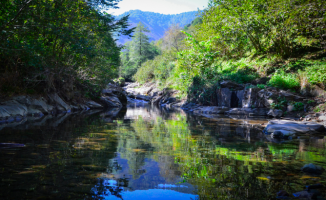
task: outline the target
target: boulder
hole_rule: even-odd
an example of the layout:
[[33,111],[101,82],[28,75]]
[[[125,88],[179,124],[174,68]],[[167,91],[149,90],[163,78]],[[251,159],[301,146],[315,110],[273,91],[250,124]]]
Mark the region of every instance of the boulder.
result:
[[7,119],[11,117],[13,118],[18,117],[25,117],[27,114],[28,110],[26,106],[21,104],[14,100],[9,100],[11,101],[2,102],[0,105],[0,121]]
[[[108,84],[106,89],[102,90],[102,95],[104,96],[108,96],[115,97],[119,99],[120,104],[124,106],[127,105],[128,101],[127,100],[127,94],[124,90],[124,89],[116,85],[110,84]],[[106,105],[108,105],[107,103]]]
[[103,96],[99,99],[108,107],[121,107],[123,106],[118,97],[114,96]]
[[314,133],[319,132],[325,132],[326,130],[324,126],[314,122],[299,122],[287,120],[271,120],[266,127],[263,132],[268,135],[272,134],[276,131],[281,131],[284,135],[288,136],[292,136],[298,134]]
[[301,170],[306,173],[313,174],[321,174],[326,170],[323,167],[309,163],[311,164],[307,164],[302,167]]
[[210,106],[207,106],[203,107],[199,107],[195,108],[193,112],[195,113],[193,114],[224,114],[225,112],[229,110],[229,108],[225,107]]
[[31,108],[28,108],[28,112],[27,115],[29,116],[31,116],[40,117],[45,115],[39,110]]
[[281,110],[276,109],[272,109],[268,111],[267,115],[271,117],[278,118],[282,117],[283,115],[283,111]]
[[93,101],[89,101],[87,102],[86,103],[86,104],[89,108],[94,109],[98,109],[103,108],[103,106]]
[[55,105],[56,109],[60,112],[69,112],[71,111],[71,107],[61,99],[58,95],[59,94],[54,93],[53,94],[49,94],[48,96],[52,104],[53,103]]
[[225,113],[229,115],[240,115],[257,116],[267,116],[267,113],[269,109],[265,108],[234,108]]
[[54,108],[53,106],[47,104],[45,99],[43,97],[39,98],[35,98],[27,96],[17,96],[12,99],[18,102],[23,105],[27,106],[29,111],[30,110],[32,110],[28,113],[32,113],[36,110],[40,110],[39,111],[45,114],[51,113]]
[[260,92],[263,91],[259,88],[248,88],[244,90],[242,105],[243,108],[266,108],[264,96],[263,98],[260,94]]
[[234,90],[243,90],[244,88],[244,86],[240,84],[238,84],[229,80],[225,80],[225,81],[220,82],[220,86],[223,88],[228,88]]

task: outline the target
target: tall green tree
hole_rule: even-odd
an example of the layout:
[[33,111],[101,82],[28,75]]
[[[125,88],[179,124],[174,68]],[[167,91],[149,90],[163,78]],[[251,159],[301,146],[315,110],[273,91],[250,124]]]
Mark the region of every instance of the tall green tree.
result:
[[149,37],[145,34],[150,32],[147,27],[146,27],[140,22],[139,22],[135,30],[134,37],[132,41],[131,48],[130,57],[131,55],[131,60],[132,60],[140,67],[143,62],[149,57],[150,57],[150,46]]
[[150,32],[146,26],[140,22],[139,23],[135,29],[135,30],[132,41],[125,43],[125,47],[120,56],[122,61],[121,66],[121,76],[125,77],[126,78],[131,79],[133,75],[137,72],[137,70],[145,61],[153,59],[156,55],[159,55],[159,51],[157,47],[155,46],[154,42],[150,42],[148,36],[146,35]]

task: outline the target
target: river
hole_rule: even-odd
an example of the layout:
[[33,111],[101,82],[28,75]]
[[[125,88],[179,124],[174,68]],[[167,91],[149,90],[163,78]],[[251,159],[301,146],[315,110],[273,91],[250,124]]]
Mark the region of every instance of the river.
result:
[[[1,180],[0,199],[79,199],[138,200],[156,199],[160,200],[231,199],[275,199],[279,190],[286,190],[289,194],[305,190],[305,186],[320,183],[325,184],[326,172],[319,176],[305,174],[300,170],[305,164],[312,163],[326,167],[326,139],[322,137],[301,137],[295,140],[272,142],[259,130],[253,128],[252,124],[268,122],[265,118],[256,119],[252,118],[234,119],[224,116],[193,116],[180,111],[169,111],[148,107],[136,107],[121,111],[117,114],[111,111],[88,114],[70,114],[58,116],[54,118],[47,117],[11,127],[3,127],[0,131],[0,152],[1,156],[0,171]],[[326,195],[325,189],[321,189],[319,197]]]

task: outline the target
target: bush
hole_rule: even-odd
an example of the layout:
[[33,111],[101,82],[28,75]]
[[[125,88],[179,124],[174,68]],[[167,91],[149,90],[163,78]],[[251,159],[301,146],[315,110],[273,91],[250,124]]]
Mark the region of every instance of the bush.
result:
[[271,78],[271,79],[268,83],[268,85],[279,88],[284,89],[296,90],[297,89],[300,87],[300,83],[297,76],[294,74],[290,73],[286,73],[283,71],[277,71]]

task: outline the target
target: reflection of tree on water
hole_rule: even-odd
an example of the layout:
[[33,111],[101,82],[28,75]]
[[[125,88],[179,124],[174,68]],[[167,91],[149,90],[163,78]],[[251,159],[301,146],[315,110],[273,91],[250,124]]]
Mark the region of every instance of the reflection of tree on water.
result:
[[118,197],[119,199],[123,199],[122,194],[124,191],[124,187],[125,187],[129,184],[127,179],[123,178],[119,178],[121,179],[115,180],[99,179],[98,183],[92,190],[93,195],[92,196],[93,199],[103,199],[106,197],[104,196],[108,196],[112,195]]

